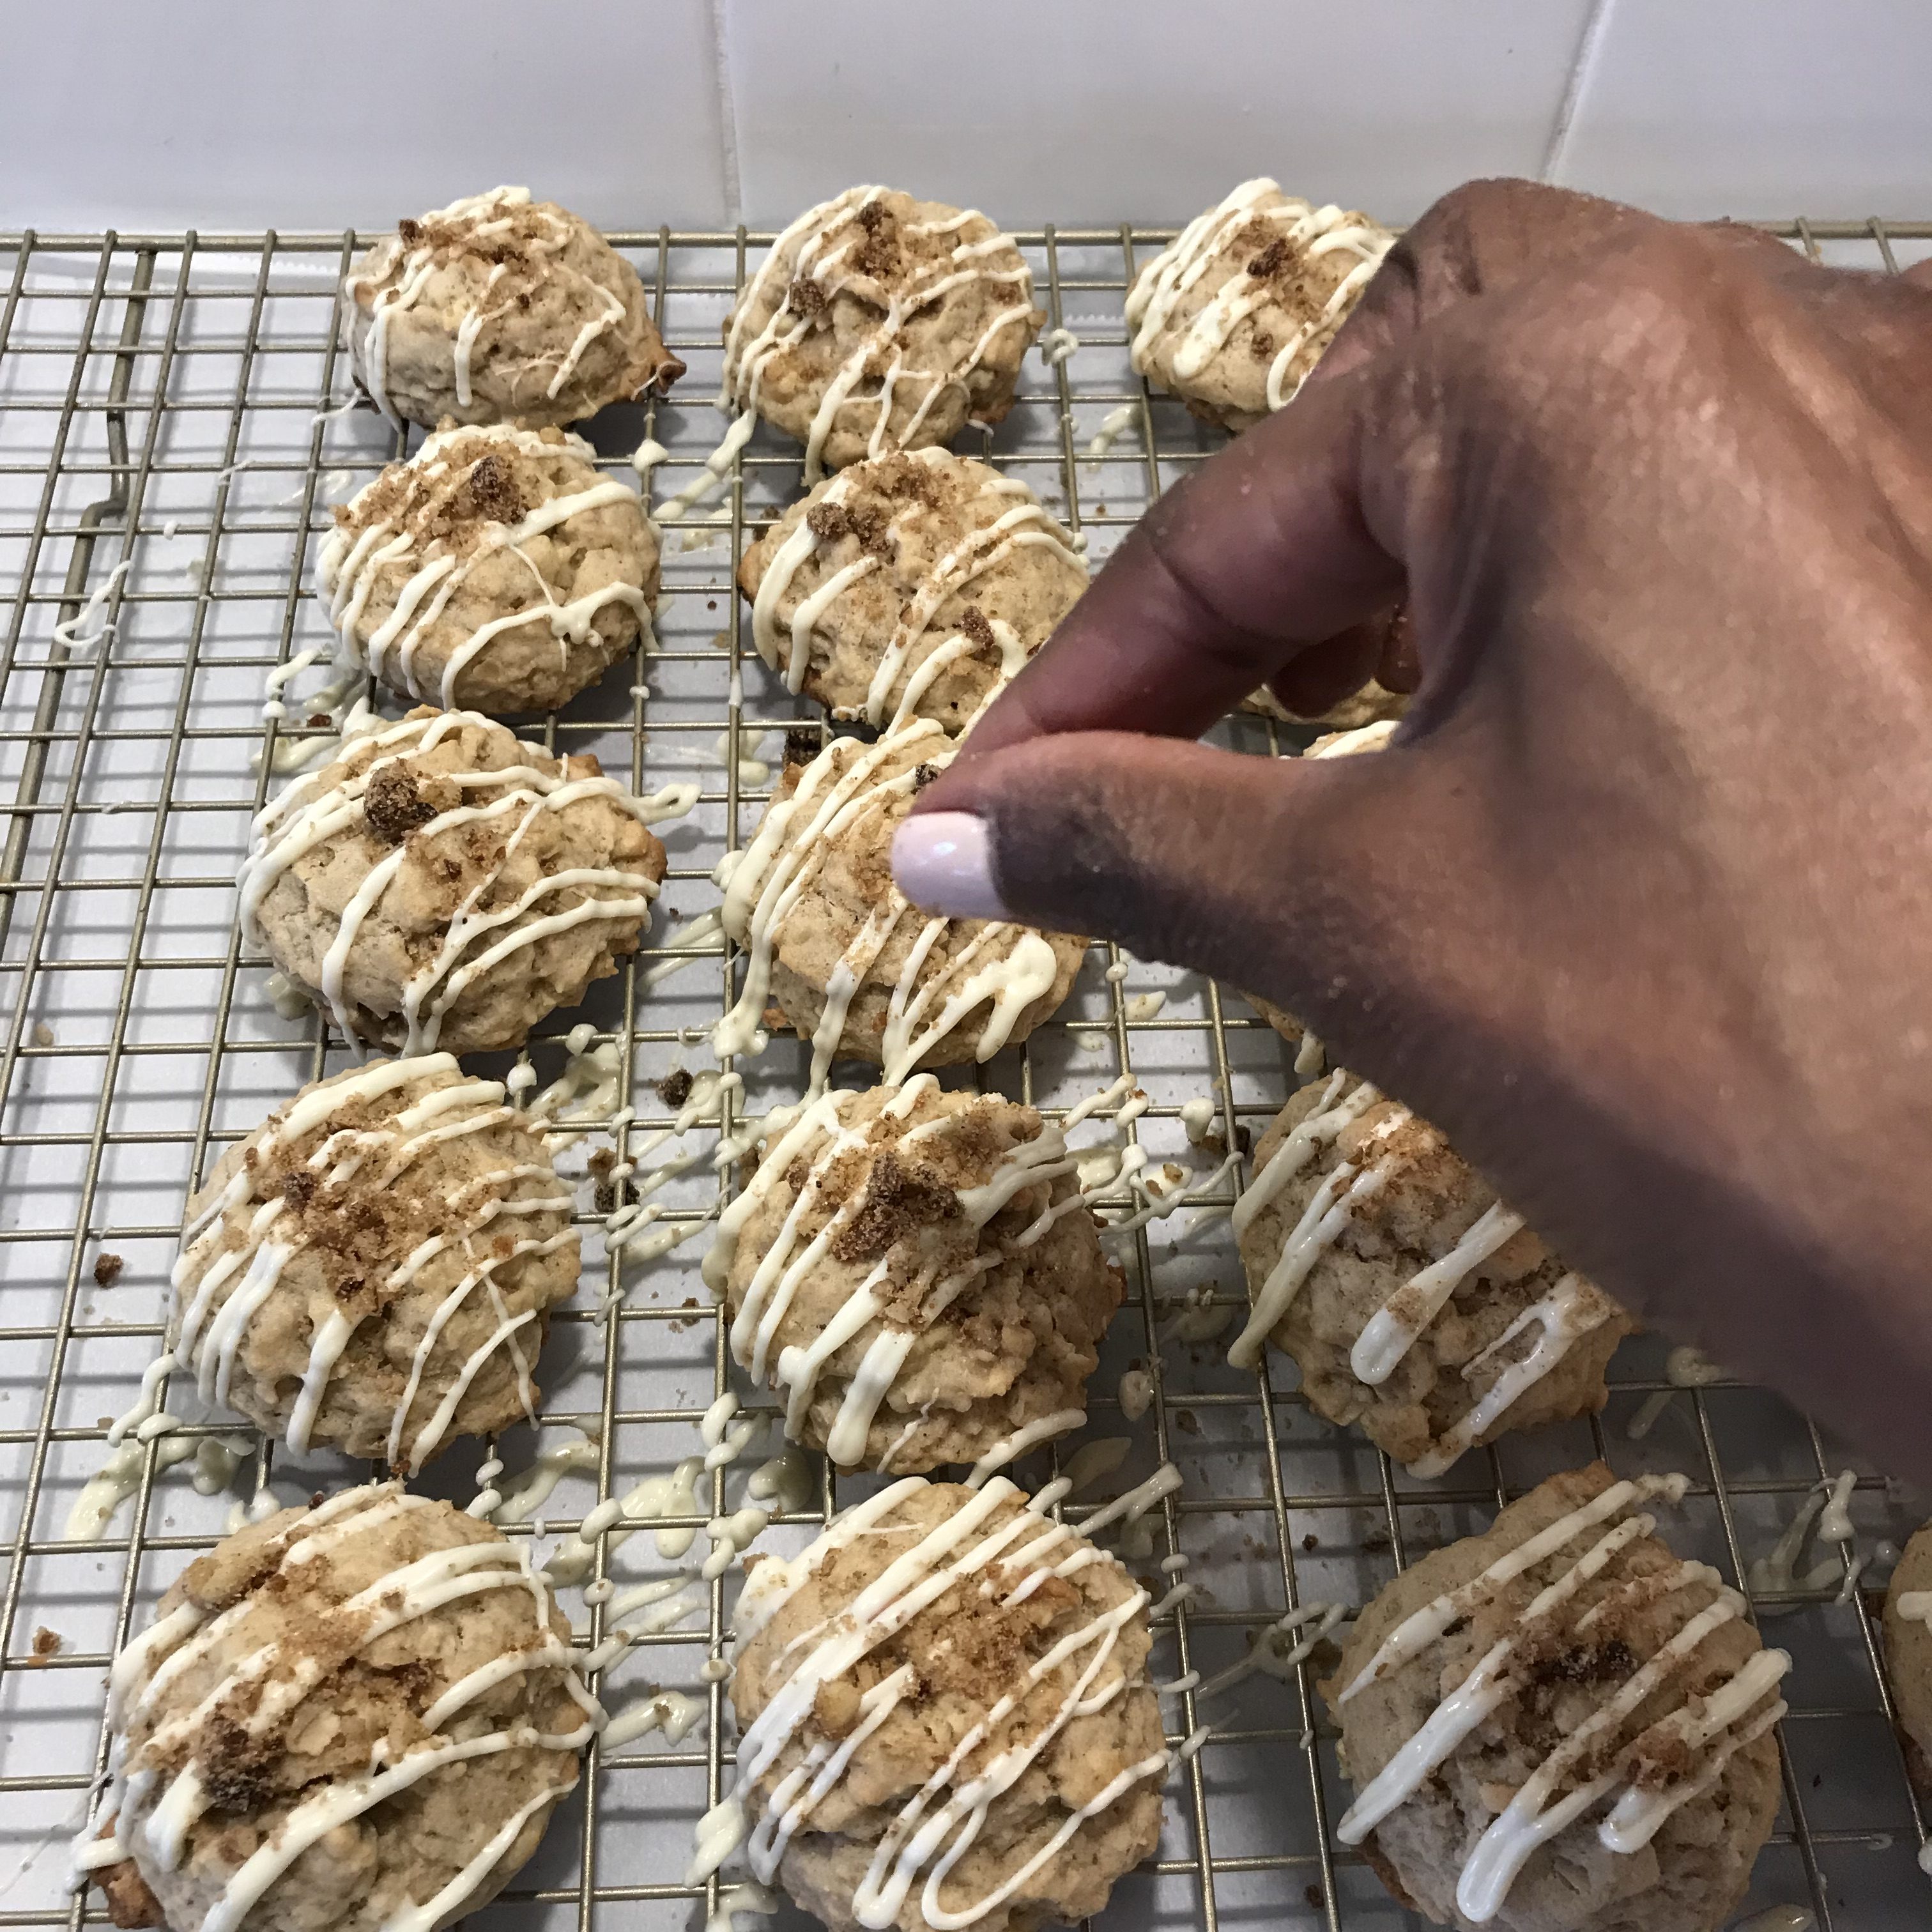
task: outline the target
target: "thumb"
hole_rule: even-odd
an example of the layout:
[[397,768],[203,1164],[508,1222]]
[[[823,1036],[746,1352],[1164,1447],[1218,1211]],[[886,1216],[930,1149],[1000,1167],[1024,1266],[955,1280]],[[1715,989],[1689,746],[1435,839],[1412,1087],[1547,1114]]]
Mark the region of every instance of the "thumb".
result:
[[1198,970],[1280,1001],[1327,1034],[1344,1011],[1358,1024],[1376,999],[1368,964],[1405,956],[1393,926],[1409,922],[1418,887],[1417,788],[1436,763],[1426,746],[1338,759],[1270,759],[1138,734],[1096,731],[1030,739],[955,765],[924,791],[896,835],[892,858],[896,883],[915,904],[956,916],[998,918],[1115,940],[1140,956]]

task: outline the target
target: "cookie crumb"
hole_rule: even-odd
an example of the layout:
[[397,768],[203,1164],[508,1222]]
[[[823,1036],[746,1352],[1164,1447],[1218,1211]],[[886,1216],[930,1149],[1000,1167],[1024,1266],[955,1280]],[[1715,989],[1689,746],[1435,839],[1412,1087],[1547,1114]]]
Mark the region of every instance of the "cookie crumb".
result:
[[517,523],[524,514],[526,506],[508,466],[496,454],[486,454],[472,466],[464,488],[470,512],[486,521],[508,524]]
[[788,730],[784,736],[784,757],[785,764],[802,766],[812,764],[820,754],[823,747],[820,734],[812,728],[802,727]]
[[1286,238],[1278,236],[1247,263],[1247,272],[1257,279],[1265,280],[1273,277],[1289,261],[1292,250]]
[[958,628],[981,649],[998,650],[998,640],[989,622],[978,606],[968,604],[962,614]]
[[32,1659],[37,1663],[44,1663],[58,1655],[62,1648],[64,1640],[59,1634],[45,1626],[40,1626],[34,1630],[32,1641]]
[[404,218],[398,222],[397,232],[399,238],[406,245],[413,247],[421,242],[424,231],[422,223],[415,218]]
[[829,299],[823,286],[810,276],[796,276],[788,289],[786,302],[796,313],[815,320],[824,315],[829,306]]
[[98,1255],[93,1268],[93,1276],[97,1286],[104,1288],[112,1286],[122,1276],[124,1266],[124,1258],[117,1254],[104,1251]]
[[673,1070],[655,1084],[655,1090],[664,1104],[674,1109],[681,1108],[688,1100],[694,1084],[693,1077],[688,1070],[681,1067]]

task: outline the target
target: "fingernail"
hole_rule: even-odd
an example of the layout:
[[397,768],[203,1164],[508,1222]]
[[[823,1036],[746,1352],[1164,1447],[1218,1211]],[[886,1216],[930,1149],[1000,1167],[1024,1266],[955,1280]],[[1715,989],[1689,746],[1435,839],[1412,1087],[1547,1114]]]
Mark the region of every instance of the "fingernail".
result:
[[985,822],[970,813],[937,812],[910,816],[897,830],[892,850],[895,881],[909,900],[921,908],[950,916],[1006,920],[1012,916],[998,898],[992,877],[989,838]]

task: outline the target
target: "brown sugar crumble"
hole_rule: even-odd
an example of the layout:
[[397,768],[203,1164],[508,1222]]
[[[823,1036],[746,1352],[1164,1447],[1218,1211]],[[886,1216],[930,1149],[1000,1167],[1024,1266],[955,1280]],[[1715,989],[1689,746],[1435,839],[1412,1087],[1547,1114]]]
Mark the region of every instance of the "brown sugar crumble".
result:
[[786,303],[794,312],[815,319],[823,315],[829,306],[829,299],[823,286],[810,276],[796,276],[787,290]]
[[978,606],[968,604],[962,614],[958,628],[982,650],[998,650],[998,640],[990,623]]
[[437,815],[435,807],[422,797],[414,777],[402,764],[391,762],[380,767],[370,780],[363,800],[364,817],[371,832],[388,844],[401,843],[411,832]]
[[497,454],[486,454],[472,466],[464,487],[465,508],[472,514],[486,521],[508,524],[518,522],[524,514],[526,506],[508,466]]
[[663,1104],[675,1109],[682,1107],[688,1100],[694,1084],[693,1077],[688,1070],[680,1067],[672,1070],[655,1084],[655,1090]]
[[32,1641],[32,1660],[36,1663],[44,1663],[58,1655],[62,1648],[64,1640],[59,1634],[44,1625],[34,1630]]
[[93,1268],[93,1276],[97,1286],[104,1288],[113,1286],[121,1278],[124,1266],[124,1258],[118,1254],[104,1251],[97,1256]]
[[424,231],[422,223],[419,220],[412,218],[404,218],[398,223],[398,236],[406,246],[413,247],[421,242]]
[[875,1156],[856,1214],[830,1243],[830,1252],[838,1262],[856,1262],[874,1257],[926,1226],[957,1216],[962,1210],[955,1190],[920,1169],[903,1163],[890,1148]]
[[887,518],[878,507],[856,506],[823,501],[812,506],[806,512],[806,524],[820,543],[831,544],[848,535],[854,536],[863,551],[884,556],[890,554],[890,543],[886,536]]
[[1247,273],[1258,279],[1266,280],[1277,274],[1289,261],[1292,251],[1286,238],[1277,236],[1247,263]]

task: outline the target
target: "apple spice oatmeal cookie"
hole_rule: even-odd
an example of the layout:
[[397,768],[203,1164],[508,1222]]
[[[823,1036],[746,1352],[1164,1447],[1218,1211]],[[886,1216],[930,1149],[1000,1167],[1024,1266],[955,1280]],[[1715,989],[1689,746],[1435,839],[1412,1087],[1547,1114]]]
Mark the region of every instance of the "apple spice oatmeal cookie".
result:
[[478,714],[416,710],[403,721],[346,740],[333,763],[297,781],[260,814],[240,884],[243,926],[292,981],[324,1007],[342,1033],[414,1054],[438,1046],[455,1053],[513,1048],[554,1008],[572,1005],[640,943],[667,860],[649,824],[689,809],[696,788],[686,784],[640,799],[601,773],[594,756],[554,758]]
[[813,1050],[811,1090],[818,1092],[834,1060],[857,1059],[881,1066],[887,1084],[898,1084],[917,1067],[986,1060],[1006,1045],[1022,1041],[1066,999],[1085,953],[1085,940],[1003,922],[934,917],[914,910],[892,880],[892,838],[916,794],[953,758],[958,745],[937,722],[919,719],[868,745],[853,737],[836,738],[807,765],[788,760],[756,838],[728,874],[721,916],[725,933],[749,956],[738,1002],[713,1030],[714,1049],[721,1057],[759,1050],[768,997]]
[[830,1092],[767,1127],[762,1160],[723,1216],[704,1276],[727,1305],[733,1355],[754,1378],[784,1393],[786,1433],[840,1465],[919,1474],[946,1463],[1010,1460],[1011,1453],[1081,1426],[1085,1383],[1098,1364],[1097,1346],[1124,1292],[1120,1271],[1107,1262],[1063,1134],[1030,1108],[997,1096],[942,1091],[931,1075],[918,1075],[902,1088]]
[[532,202],[526,188],[502,187],[404,222],[357,263],[344,281],[345,337],[356,378],[389,419],[433,427],[447,417],[462,424],[565,424],[591,416],[610,403],[668,391],[686,366],[664,349],[635,272],[587,222],[550,202]]
[[1154,1851],[1160,1835],[1166,1749],[1155,1692],[1148,1682],[1148,1597],[1112,1557],[1032,1508],[1014,1485],[997,1477],[980,1490],[905,1479],[844,1514],[799,1557],[759,1562],[740,1599],[732,1699],[740,1726],[736,1792],[701,1826],[700,1869],[711,1868],[742,1839],[753,1870],[837,1932],[892,1926],[908,1932],[970,1925],[992,1932],[1081,1921],[1103,1909],[1116,1879]]
[[393,1483],[354,1489],[239,1530],[191,1564],[161,1599],[154,1623],[115,1660],[107,1699],[116,1768],[97,1814],[76,1843],[76,1862],[103,1889],[116,1925],[204,1932],[356,1932],[441,1925],[488,1902],[532,1856],[553,1810],[577,1785],[579,1754],[602,1722],[602,1712],[578,1681],[567,1621],[530,1565],[528,1547],[444,1502],[406,1493]]
[[1126,306],[1132,368],[1150,382],[1178,396],[1196,416],[1235,432],[1250,428],[1291,401],[1396,238],[1364,214],[1328,205],[1316,209],[1264,177],[1241,184],[1216,207],[1192,220],[1174,242],[1145,265],[1129,293]]
[[1888,1588],[1882,1616],[1886,1652],[1896,1699],[1899,1724],[1918,1756],[1913,1771],[1922,1791],[1932,1790],[1932,1525],[1921,1528],[1907,1542]]
[[766,663],[836,717],[882,726],[914,717],[933,718],[952,732],[962,731],[1043,643],[1087,587],[1088,568],[1071,536],[1043,508],[1026,484],[973,459],[932,448],[856,464],[821,483],[746,550],[737,574],[740,590],[752,604],[754,644]]
[[722,406],[765,419],[806,445],[806,482],[868,457],[950,442],[969,420],[994,424],[1006,415],[1024,357],[1046,317],[1033,304],[1030,272],[1015,243],[985,216],[878,186],[860,186],[806,212],[780,236],[725,320]]
[[1618,1304],[1563,1265],[1432,1127],[1368,1084],[1340,1070],[1294,1094],[1255,1150],[1252,1180],[1234,1208],[1234,1224],[1254,1304],[1250,1322],[1229,1352],[1236,1365],[1254,1366],[1269,1338],[1298,1363],[1311,1406],[1330,1422],[1360,1424],[1372,1440],[1418,1477],[1442,1474],[1466,1451],[1507,1432],[1598,1412],[1607,1398],[1604,1370],[1618,1342],[1636,1326]]
[[228,1152],[189,1204],[184,1250],[173,1270],[170,1352],[196,1376],[202,1397],[230,1406],[298,1453],[323,1444],[412,1474],[456,1436],[487,1435],[536,1415],[532,1369],[547,1336],[550,1310],[574,1293],[580,1262],[571,1188],[557,1180],[538,1122],[507,1103],[502,1082],[466,1077],[449,1054],[370,1064],[309,1085]]
[[560,709],[634,646],[651,614],[660,581],[658,538],[633,487],[598,475],[590,445],[553,427],[532,431],[498,425],[463,429],[446,424],[406,461],[392,464],[335,514],[317,559],[316,591],[350,658],[403,697],[492,714]]
[[1706,1564],[1676,1558],[1645,1505],[1684,1494],[1682,1475],[1620,1481],[1601,1463],[1550,1478],[1501,1513],[1490,1531],[1432,1552],[1389,1584],[1357,1620],[1335,1676],[1321,1687],[1341,1731],[1337,1758],[1357,1793],[1336,1833],[1363,1852],[1400,1904],[1443,1925],[1528,1932],[1711,1932],[1741,1900],[1777,1814],[1780,1781],[1773,1726],[1786,1708],[1778,1689],[1791,1659],[1762,1647],[1742,1597]]

